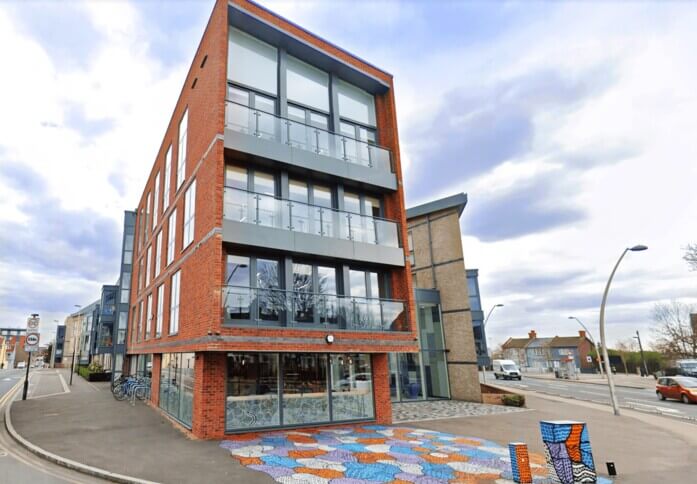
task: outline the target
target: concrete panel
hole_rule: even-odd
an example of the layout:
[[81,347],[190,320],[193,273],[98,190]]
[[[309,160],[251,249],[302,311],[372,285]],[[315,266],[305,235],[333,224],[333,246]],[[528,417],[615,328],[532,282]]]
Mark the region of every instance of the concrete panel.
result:
[[404,267],[405,263],[402,249],[358,242],[347,240],[324,237],[318,235],[296,232],[287,230],[228,220],[223,220],[223,241],[255,247],[261,247],[295,253],[315,255],[340,259],[346,259],[400,267]]

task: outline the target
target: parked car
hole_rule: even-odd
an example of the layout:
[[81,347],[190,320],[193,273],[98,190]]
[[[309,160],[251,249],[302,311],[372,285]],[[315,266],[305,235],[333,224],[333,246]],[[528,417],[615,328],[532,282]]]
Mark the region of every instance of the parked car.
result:
[[501,378],[506,379],[514,379],[521,380],[522,376],[520,371],[514,361],[510,360],[494,360],[492,364],[495,378],[497,379]]
[[678,374],[682,376],[697,377],[697,360],[691,359],[685,359],[683,360],[677,360],[676,364],[678,370]]
[[658,399],[662,400],[666,400],[667,398],[680,400],[684,403],[697,403],[697,378],[691,377],[678,376],[674,377],[663,377],[658,379],[656,387],[656,394]]
[[24,369],[26,366],[26,362],[18,362],[17,367],[17,369]]

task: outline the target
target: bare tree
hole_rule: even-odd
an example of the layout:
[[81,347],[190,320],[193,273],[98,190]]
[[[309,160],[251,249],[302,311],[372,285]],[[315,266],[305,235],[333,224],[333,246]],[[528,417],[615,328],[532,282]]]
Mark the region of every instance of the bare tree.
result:
[[695,312],[695,307],[678,301],[673,301],[670,303],[657,303],[654,307],[653,314],[653,318],[657,325],[652,330],[656,340],[656,348],[666,355],[672,358],[697,358],[697,334],[694,332],[690,322],[690,313]]
[[692,271],[697,271],[697,244],[689,244],[684,248],[685,252],[682,258],[685,260]]

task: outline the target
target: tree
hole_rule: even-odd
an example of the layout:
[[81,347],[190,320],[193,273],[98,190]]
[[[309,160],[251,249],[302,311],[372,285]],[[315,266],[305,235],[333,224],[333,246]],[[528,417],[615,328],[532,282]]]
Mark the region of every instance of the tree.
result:
[[682,258],[685,260],[692,271],[697,271],[697,243],[695,244],[689,244],[684,248],[685,252]]
[[652,330],[656,340],[656,348],[670,358],[697,358],[697,336],[691,327],[690,314],[695,311],[695,307],[678,301],[673,301],[669,303],[657,303],[654,307],[653,318],[657,325]]

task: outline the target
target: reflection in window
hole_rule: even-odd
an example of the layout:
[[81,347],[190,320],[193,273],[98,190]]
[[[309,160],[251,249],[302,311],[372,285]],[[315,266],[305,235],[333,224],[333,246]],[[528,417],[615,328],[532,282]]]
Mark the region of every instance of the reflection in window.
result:
[[195,353],[166,353],[162,354],[160,378],[159,406],[166,412],[190,428],[192,423],[194,379],[195,373]]
[[345,82],[341,81],[338,84],[338,93],[339,113],[342,118],[347,118],[360,123],[370,126],[375,126],[376,122],[375,113],[375,104],[373,95],[357,87]]
[[326,422],[330,420],[327,381],[327,356],[322,354],[283,354],[283,393],[282,400],[284,425],[294,425],[298,424]]
[[278,261],[266,259],[257,259],[256,263],[257,269],[257,301],[258,305],[259,319],[264,320],[277,321],[279,318],[279,314],[284,308],[284,296],[283,292],[279,290],[279,265]]
[[276,426],[280,424],[278,385],[278,354],[250,353],[229,353],[227,359],[228,372],[226,396],[226,429],[251,428]]
[[331,364],[332,394],[332,409],[334,421],[374,418],[372,378],[370,355],[364,354],[330,354]]
[[293,263],[293,315],[294,321],[304,323],[314,323],[314,314],[315,304],[313,290],[312,265]]
[[402,400],[414,400],[423,398],[423,389],[422,384],[420,358],[418,353],[398,353],[399,377],[399,384]]

